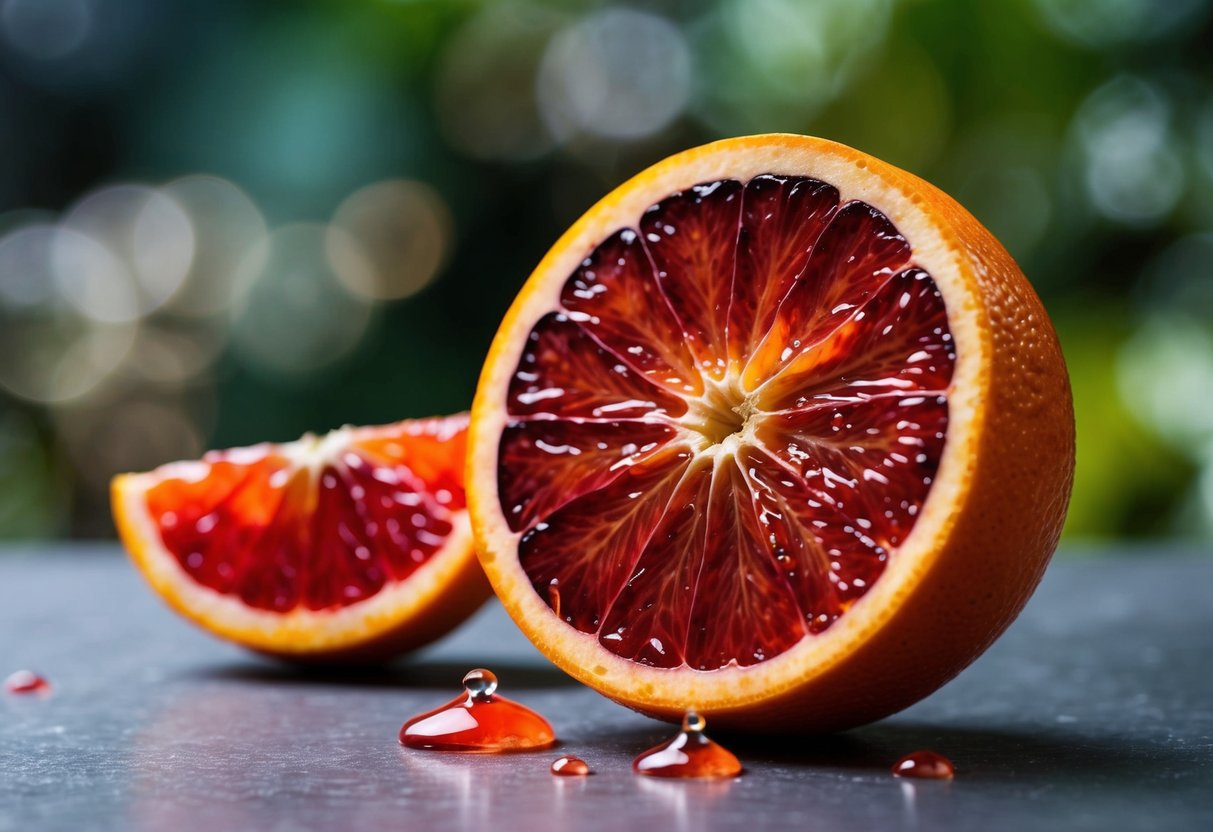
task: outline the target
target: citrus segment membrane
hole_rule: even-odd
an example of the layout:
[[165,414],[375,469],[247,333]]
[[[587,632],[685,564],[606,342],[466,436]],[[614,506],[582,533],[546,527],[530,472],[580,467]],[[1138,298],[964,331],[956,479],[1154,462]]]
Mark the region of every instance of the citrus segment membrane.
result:
[[771,328],[782,301],[803,270],[809,254],[839,204],[839,192],[833,187],[812,179],[763,175],[752,179],[746,188],[737,240],[737,262],[733,283],[737,290],[728,307],[729,356],[743,363]]
[[405,423],[393,429],[374,428],[359,436],[356,428],[337,432],[322,440],[307,439],[289,446],[264,446],[209,454],[198,462],[177,463],[164,469],[165,477],[146,492],[147,509],[165,548],[193,580],[222,594],[237,595],[247,606],[282,613],[295,609],[322,610],[346,607],[376,595],[388,584],[403,581],[441,549],[452,531],[452,515],[464,509],[466,500],[460,464],[464,460],[465,419]]
[[[907,260],[911,248],[886,218],[870,206],[853,200],[828,216],[828,224],[814,244],[805,268],[792,283],[779,305],[769,328],[758,343],[743,373],[747,387],[757,386],[827,339],[833,344],[839,344],[831,335],[845,333],[852,329],[863,330],[864,305]],[[739,286],[742,292],[752,291],[751,287]]]
[[598,491],[617,477],[626,468],[639,462],[676,436],[676,428],[666,423],[578,422],[564,419],[514,423],[507,426],[502,436],[500,466],[513,470],[512,476],[503,477],[505,488],[500,495],[510,527],[517,531],[531,528],[538,519],[545,518],[565,504],[585,494]]
[[699,395],[703,390],[700,375],[682,334],[682,326],[655,280],[652,262],[635,229],[623,229],[599,245],[565,284],[561,297],[561,305],[571,319],[606,349],[628,358],[627,365],[633,367],[652,383],[676,393]]
[[642,243],[652,262],[660,290],[677,314],[683,336],[701,373],[713,379],[721,379],[727,370],[726,331],[737,245],[737,236],[742,200],[742,185],[733,179],[698,185],[672,196],[649,208],[641,219]]
[[552,417],[609,420],[667,414],[677,417],[686,411],[686,400],[652,384],[566,314],[550,313],[532,332],[510,386],[511,415],[518,417]]
[[497,449],[500,510],[518,539],[518,559],[533,587],[566,624],[594,638],[615,655],[649,666],[703,670],[763,662],[826,630],[872,587],[911,530],[933,481],[944,447],[955,353],[942,298],[930,275],[914,264],[912,246],[882,213],[862,201],[842,201],[833,185],[805,177],[759,175],[745,183],[729,179],[705,183],[664,198],[597,246],[565,282],[558,307],[534,324],[507,394],[508,422]]
[[519,542],[519,554],[527,565],[526,574],[548,602],[553,581],[559,592],[561,613],[567,623],[586,633],[597,633],[633,572],[633,562],[652,537],[652,531],[665,515],[694,454],[680,443],[670,443],[646,459],[623,467],[617,476],[596,491],[573,500],[524,532]]

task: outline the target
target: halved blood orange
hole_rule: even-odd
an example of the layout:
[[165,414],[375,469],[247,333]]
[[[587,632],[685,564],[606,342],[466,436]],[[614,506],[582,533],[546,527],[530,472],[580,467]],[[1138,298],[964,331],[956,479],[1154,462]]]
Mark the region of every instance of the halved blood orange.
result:
[[723,141],[673,156],[622,185],[580,219],[542,260],[503,321],[483,370],[472,414],[468,475],[472,520],[487,576],[518,625],[553,662],[607,696],[651,715],[672,719],[694,706],[716,726],[776,730],[838,730],[894,713],[935,689],[979,655],[1019,612],[1037,583],[1058,540],[1072,480],[1074,439],[1071,396],[1059,345],[1042,305],[1014,261],[983,226],[948,196],[922,180],[853,149],[819,139],[771,134]]
[[474,554],[463,485],[467,415],[408,421],[380,427],[345,427],[321,437],[309,435],[295,442],[210,452],[201,460],[172,463],[150,472],[116,476],[112,490],[113,513],[121,536],[134,561],[157,593],[179,612],[212,633],[258,651],[299,661],[378,660],[428,643],[467,618],[491,593]]

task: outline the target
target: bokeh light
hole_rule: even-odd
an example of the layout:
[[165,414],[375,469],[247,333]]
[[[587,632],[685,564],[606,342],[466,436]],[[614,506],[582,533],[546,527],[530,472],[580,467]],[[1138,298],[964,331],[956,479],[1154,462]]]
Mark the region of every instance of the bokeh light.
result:
[[50,238],[51,259],[55,288],[80,316],[105,324],[133,323],[140,315],[140,309],[137,285],[131,272],[112,250],[94,238],[71,228],[60,226]]
[[1205,0],[1168,0],[1161,2],[1154,0],[1033,0],[1033,4],[1047,26],[1055,33],[1073,42],[1092,47],[1105,47],[1128,43],[1154,40],[1184,25],[1192,23],[1207,7]]
[[795,0],[722,0],[697,29],[697,53],[709,83],[703,85],[699,115],[718,130],[733,133],[781,130],[805,131],[811,118],[830,102],[840,96],[885,40],[892,10],[891,0],[823,0],[809,4]]
[[12,48],[23,55],[39,61],[55,60],[68,55],[80,47],[88,36],[92,21],[93,12],[91,0],[3,0],[0,4],[0,25],[5,39]]
[[[7,66],[27,84],[49,91],[56,97],[83,98],[106,95],[127,78],[136,65],[157,49],[155,43],[144,38],[148,32],[167,22],[165,5],[151,0],[0,0],[0,50]],[[45,132],[40,139],[58,142],[63,136]]]
[[318,224],[294,224],[277,229],[246,257],[238,272],[240,281],[248,283],[241,302],[235,309],[232,325],[232,346],[250,366],[270,374],[306,377],[338,362],[355,348],[371,322],[371,304],[346,290],[328,251],[334,247],[341,248],[344,268],[371,269],[365,260],[355,267],[358,245],[342,231]]
[[[134,284],[137,313],[147,313],[160,307],[174,295],[187,277],[194,254],[194,232],[188,216],[180,204],[169,195],[146,186],[123,184],[108,187],[89,194],[69,209],[61,220],[64,228],[93,241],[120,259],[113,267],[127,269]],[[100,256],[94,252],[92,260],[100,262]]]
[[121,366],[123,374],[134,381],[175,387],[205,376],[218,360],[225,345],[225,332],[219,328],[189,321],[146,321],[138,328],[132,347]]
[[0,241],[0,300],[5,301],[0,313],[0,353],[7,357],[0,364],[0,386],[21,399],[50,403],[69,401],[88,394],[121,364],[134,342],[136,313],[132,283],[114,256],[97,242],[77,232],[51,225],[37,225],[13,230]]
[[1140,78],[1120,76],[1097,89],[1081,105],[1075,117],[1074,131],[1082,155],[1083,181],[1092,205],[1107,218],[1128,224],[1149,224],[1163,218],[1178,202],[1184,188],[1184,167],[1170,133],[1171,107],[1161,88]]
[[178,290],[167,302],[167,309],[176,314],[191,316],[213,316],[224,312],[237,300],[239,268],[249,255],[263,246],[268,230],[264,215],[247,194],[232,182],[211,175],[193,175],[176,179],[160,188],[160,194],[180,207],[186,215],[195,241],[193,258]]
[[1209,408],[1209,391],[1213,389],[1213,332],[1184,317],[1159,315],[1146,322],[1124,346],[1119,357],[1119,377],[1122,397],[1140,419],[1155,428],[1163,438],[1185,453],[1204,454],[1213,443],[1213,408]]
[[353,293],[369,299],[396,300],[415,294],[435,278],[448,256],[452,231],[452,218],[444,201],[434,189],[420,182],[408,180],[389,180],[366,186],[347,197],[337,208],[330,227],[327,254],[343,284]]
[[637,139],[661,130],[682,112],[688,101],[693,70],[691,54],[682,32],[666,19],[644,12],[622,8],[610,8],[592,13],[556,35],[547,46],[537,78],[538,103],[547,126],[557,140],[565,142],[583,132],[613,139]]
[[440,124],[451,143],[475,158],[521,161],[539,157],[553,146],[542,120],[534,92],[536,74],[545,43],[566,18],[560,11],[510,0],[488,4],[454,33],[446,45],[436,74],[436,94]]
[[53,225],[32,223],[27,226],[19,223],[0,239],[0,300],[5,308],[11,311],[17,311],[49,304],[54,296],[54,282],[51,270],[51,258],[57,230]]

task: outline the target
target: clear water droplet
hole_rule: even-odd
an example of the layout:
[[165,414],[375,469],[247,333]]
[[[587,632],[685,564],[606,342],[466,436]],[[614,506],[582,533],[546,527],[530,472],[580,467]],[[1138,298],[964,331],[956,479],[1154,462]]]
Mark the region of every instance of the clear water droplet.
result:
[[494,673],[486,669],[478,668],[470,671],[464,676],[462,682],[465,689],[472,698],[483,701],[492,697],[498,686],[498,680]]

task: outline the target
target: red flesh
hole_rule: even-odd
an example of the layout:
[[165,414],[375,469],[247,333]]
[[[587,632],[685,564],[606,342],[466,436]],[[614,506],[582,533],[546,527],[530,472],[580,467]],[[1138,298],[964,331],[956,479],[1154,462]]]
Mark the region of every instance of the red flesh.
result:
[[[701,185],[665,199],[598,246],[567,281],[559,308],[535,324],[508,393],[509,424],[500,439],[498,484],[502,511],[519,538],[519,562],[545,603],[556,581],[562,619],[624,658],[654,666],[705,670],[764,661],[827,629],[873,586],[912,528],[938,467],[946,436],[949,388],[955,357],[943,301],[930,275],[914,265],[911,246],[879,211],[856,200],[840,204],[837,189],[812,179],[763,175],[743,184],[730,180]],[[719,442],[748,419],[752,424],[730,455],[696,455],[695,415],[710,400],[706,442]],[[748,395],[747,412],[731,411]]]
[[157,525],[164,546],[195,581],[220,593],[235,595],[251,607],[282,613],[299,607],[316,610],[345,607],[371,597],[391,583],[403,581],[441,549],[452,529],[452,514],[465,508],[462,472],[465,419],[456,418],[391,426],[364,435],[315,472],[296,467],[272,446],[210,454],[193,469],[155,484],[146,494],[149,515]]

